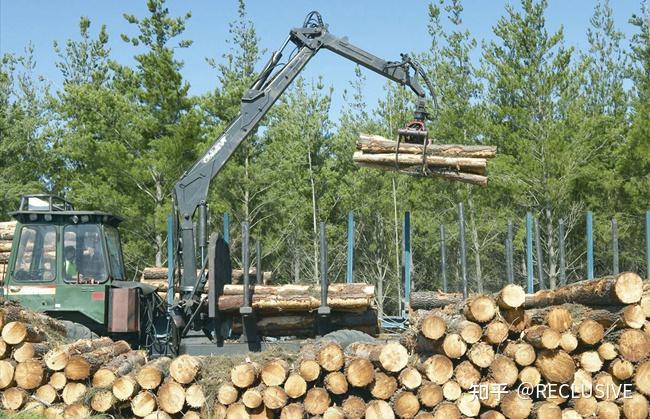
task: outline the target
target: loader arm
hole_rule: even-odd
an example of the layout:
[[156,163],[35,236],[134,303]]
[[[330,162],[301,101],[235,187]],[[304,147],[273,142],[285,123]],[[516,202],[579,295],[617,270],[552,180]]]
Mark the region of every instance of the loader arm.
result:
[[[274,53],[249,90],[243,95],[240,112],[213,144],[176,183],[173,193],[174,205],[176,215],[175,240],[181,239],[180,246],[176,246],[182,262],[183,270],[180,286],[183,299],[190,300],[204,289],[205,277],[197,278],[197,253],[193,218],[198,208],[198,234],[200,247],[205,240],[206,212],[206,205],[208,190],[211,180],[216,176],[244,139],[253,133],[257,125],[314,55],[322,49],[329,50],[412,90],[419,97],[414,119],[423,121],[427,117],[425,92],[418,81],[418,76],[424,80],[433,98],[433,89],[421,67],[405,53],[401,55],[402,60],[397,62],[386,61],[349,43],[346,38],[339,38],[329,33],[318,12],[312,12],[308,16],[303,27],[291,29],[287,39],[280,49]],[[280,64],[283,53],[289,43],[295,44],[295,50],[284,65]]]

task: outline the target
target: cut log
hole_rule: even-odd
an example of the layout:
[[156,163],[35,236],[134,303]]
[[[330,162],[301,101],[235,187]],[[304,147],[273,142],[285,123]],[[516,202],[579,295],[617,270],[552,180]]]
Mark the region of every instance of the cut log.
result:
[[634,374],[634,365],[629,361],[622,359],[616,359],[609,364],[609,373],[617,379],[624,381],[630,379]]
[[449,402],[441,402],[434,410],[434,419],[461,419],[461,414],[456,404]]
[[569,406],[571,406],[580,417],[588,417],[595,416],[597,411],[597,406],[598,402],[595,397],[582,395],[581,397],[577,397],[573,398],[569,401]]
[[282,408],[280,416],[281,419],[303,419],[305,415],[304,412],[304,406],[300,403],[291,403]]
[[644,312],[641,306],[637,304],[627,306],[622,310],[621,317],[622,321],[627,327],[635,329],[641,329],[645,325],[646,317]]
[[397,380],[392,376],[386,374],[382,372],[376,372],[375,377],[373,382],[370,386],[370,392],[373,398],[383,400],[387,400],[394,394],[397,389],[398,385]]
[[[456,144],[440,144],[430,143],[426,146],[419,144],[415,144],[400,142],[399,147],[399,153],[420,155],[424,154],[453,157],[494,158],[497,150],[495,146],[462,145]],[[357,149],[370,154],[377,154],[394,153],[397,146],[397,142],[378,135],[363,134],[360,134],[356,144]]]
[[[251,286],[251,290],[252,294],[262,295],[307,296],[320,297],[320,285],[286,284],[282,285],[269,286],[263,285],[255,285]],[[361,294],[373,297],[375,292],[373,285],[364,283],[331,283],[328,287],[328,295],[344,295],[349,294],[356,295]],[[243,285],[225,284],[222,295],[244,295],[244,290]]]
[[165,374],[168,372],[171,359],[166,357],[162,357],[148,363],[138,370],[136,376],[136,381],[141,388],[145,390],[151,390],[155,389],[160,385]]
[[428,408],[432,408],[442,402],[444,396],[442,387],[437,384],[429,382],[424,382],[420,387],[418,391],[418,397],[422,405]]
[[326,390],[322,388],[314,387],[309,390],[306,395],[303,402],[304,408],[306,412],[310,415],[322,415],[327,409],[330,406],[331,402],[330,396]]
[[200,408],[204,405],[206,400],[202,384],[194,383],[185,389],[185,400],[188,406],[195,408]]
[[610,401],[599,401],[597,409],[597,415],[598,419],[620,419],[620,410],[618,406],[614,403]]
[[599,372],[594,378],[593,383],[594,389],[595,387],[594,395],[598,400],[615,401],[618,397],[622,395],[622,390],[618,383],[614,379],[609,373],[605,372]]
[[113,344],[113,341],[108,337],[103,337],[96,339],[82,339],[70,344],[51,349],[44,357],[44,360],[48,368],[53,371],[62,371],[66,366],[71,356],[73,356],[91,352],[102,347],[108,346]]
[[10,360],[0,360],[0,390],[5,389],[11,385],[14,381],[14,375],[16,363]]
[[64,373],[69,380],[82,380],[88,378],[93,374],[103,365],[119,355],[130,351],[131,349],[128,343],[124,340],[115,342],[110,345],[99,348],[91,352],[70,357],[64,369]]
[[460,304],[464,299],[462,294],[456,293],[445,293],[425,291],[419,292],[412,292],[410,298],[410,306],[411,310],[421,310],[419,309],[427,310]]
[[586,351],[581,353],[579,357],[580,363],[580,367],[586,371],[592,373],[600,371],[603,365],[603,361],[600,357],[596,351]]
[[[254,294],[252,297],[252,306],[256,311],[267,312],[311,311],[316,310],[320,305],[320,299],[316,297],[301,295],[296,296],[268,295],[262,295]],[[328,305],[332,310],[351,311],[363,311],[368,309],[371,305],[372,297],[364,294],[339,294],[335,295],[328,295]],[[243,304],[243,296],[235,295],[221,296],[218,299],[218,307],[220,311],[227,312],[236,312]]]
[[80,402],[65,406],[64,410],[63,415],[66,418],[84,419],[90,417],[91,413],[90,409],[82,403]]
[[429,314],[422,319],[419,329],[422,335],[430,339],[434,340],[438,339],[444,335],[446,331],[446,323],[444,319],[434,314]]
[[55,372],[50,375],[50,377],[48,383],[49,384],[58,391],[64,390],[63,389],[67,383],[67,378],[66,378],[64,373],[62,372]]
[[132,373],[122,377],[118,377],[113,383],[112,388],[113,393],[117,400],[122,401],[130,400],[140,389],[140,387],[136,379],[136,375]]
[[330,372],[340,370],[344,366],[345,356],[340,344],[330,341],[321,346],[317,351],[316,356],[316,360],[323,370]]
[[143,390],[138,393],[131,401],[130,405],[132,411],[135,416],[141,417],[145,417],[151,413],[157,408],[157,404],[155,396],[149,391]]
[[146,352],[142,351],[130,351],[118,356],[100,367],[95,373],[92,380],[93,387],[108,387],[112,385],[117,378],[128,374],[135,369],[143,365],[146,361]]
[[39,387],[34,394],[34,397],[43,404],[50,405],[56,402],[58,398],[58,392],[54,387],[49,384],[46,384]]
[[284,383],[284,389],[287,394],[290,398],[300,398],[306,393],[307,389],[307,383],[305,379],[299,374],[290,374]]
[[454,369],[452,361],[447,357],[443,355],[433,355],[425,360],[422,365],[423,371],[429,381],[439,385],[442,385],[453,377]]
[[[479,384],[479,393],[479,397],[478,397],[480,404],[488,408],[496,408],[501,402],[502,394],[506,390],[502,384],[496,383],[493,379],[489,378]],[[475,392],[474,388],[473,390],[474,394]]]
[[587,305],[592,306],[611,306],[613,302],[617,302],[621,304],[634,304],[640,302],[643,292],[643,282],[637,274],[630,272],[626,272],[614,277],[607,277],[575,283],[559,288],[552,290],[541,290],[532,295],[527,296],[525,304],[525,308],[543,307],[554,305],[559,305],[567,302]]
[[477,417],[479,414],[481,408],[480,399],[473,394],[467,393],[463,393],[460,397],[456,402],[456,403],[461,414],[467,417]]
[[501,321],[493,321],[486,326],[485,333],[485,339],[487,343],[494,345],[498,345],[504,342],[508,338],[509,328],[507,324]]
[[285,360],[281,359],[275,359],[265,363],[261,370],[261,381],[267,386],[281,386],[285,381],[288,376],[289,372],[289,365]]
[[[198,359],[190,355],[180,355],[172,360],[169,366],[169,374],[177,383],[184,384],[188,384],[195,380],[200,369],[200,363]],[[174,412],[166,412],[169,413],[176,413]]]
[[303,379],[308,382],[314,381],[320,376],[320,372],[321,368],[317,361],[313,360],[301,360],[299,363],[299,373]]
[[407,391],[400,391],[394,396],[393,401],[393,408],[394,412],[398,417],[403,418],[414,418],[420,410],[420,404],[418,399],[416,395],[411,392]]
[[460,397],[462,393],[462,389],[460,385],[456,381],[450,380],[445,383],[442,387],[442,394],[444,399],[450,401],[456,401]]
[[34,358],[41,359],[50,349],[49,345],[45,343],[40,343],[24,342],[14,349],[12,356],[18,363],[23,362]]
[[349,384],[354,387],[365,387],[371,383],[374,379],[375,372],[372,363],[368,360],[364,358],[352,358],[347,364],[345,370],[345,375]]
[[17,365],[14,374],[14,378],[18,386],[26,390],[32,390],[37,388],[42,385],[46,374],[44,364],[39,360],[28,360]]
[[287,393],[281,387],[277,386],[272,386],[264,388],[262,392],[263,402],[265,406],[269,409],[273,410],[280,409],[286,405],[288,398]]
[[569,354],[561,350],[544,350],[538,356],[535,365],[545,379],[550,382],[555,383],[567,383],[573,378],[576,367],[575,363]]
[[493,379],[495,383],[503,385],[507,387],[513,386],[518,377],[519,373],[517,367],[511,358],[503,355],[496,355],[489,369],[491,378]]
[[257,380],[259,373],[259,366],[252,362],[248,362],[236,365],[230,369],[230,381],[236,386],[244,389],[249,387],[253,385]]
[[404,389],[412,391],[417,389],[422,383],[422,376],[420,372],[416,368],[412,367],[407,367],[401,371],[398,377],[398,380],[400,384]]
[[346,418],[353,419],[360,419],[364,417],[366,409],[366,403],[362,398],[357,396],[351,395],[343,401],[341,406]]
[[[454,167],[436,164],[427,164],[426,169],[426,173],[423,173],[422,158],[402,154],[398,155],[398,164],[396,169],[395,160],[395,154],[378,154],[372,155],[356,152],[352,154],[356,166],[401,173],[410,175],[436,177],[486,187],[488,180],[486,175],[485,177],[486,168],[483,161],[479,162],[468,162],[462,166],[463,171],[459,171]],[[444,159],[432,157],[426,157],[427,163],[441,163],[443,159],[449,162],[459,160],[452,158]],[[419,163],[412,163],[415,161],[419,161]]]
[[541,349],[555,349],[560,345],[561,337],[559,332],[547,326],[541,325],[537,325],[526,329],[524,336],[524,340],[536,348]]
[[511,342],[503,349],[503,354],[514,360],[516,364],[523,367],[531,365],[536,361],[537,354],[533,346],[527,343],[521,342],[519,343]]
[[524,290],[521,286],[513,284],[509,284],[504,287],[498,294],[496,300],[499,307],[503,309],[515,309],[523,305],[525,301],[526,294]]
[[647,399],[642,395],[637,393],[633,393],[627,397],[624,397],[622,401],[622,408],[625,419],[647,419],[650,415],[650,406]]
[[619,352],[623,358],[632,362],[638,362],[646,358],[650,353],[650,339],[647,334],[641,331],[632,329],[628,329],[623,331],[620,335],[618,341],[618,346]]
[[87,390],[87,386],[80,382],[68,382],[62,392],[62,399],[65,404],[68,405],[81,401],[82,401],[83,397]]
[[181,411],[185,403],[185,389],[177,382],[171,380],[162,384],[158,390],[157,394],[158,406],[160,410],[170,414],[175,414]]
[[508,310],[501,310],[501,316],[503,317],[503,321],[507,324],[511,332],[519,333],[526,329],[530,323],[530,319],[528,315],[524,309],[520,307],[520,308]]
[[20,409],[27,401],[29,397],[27,393],[22,388],[16,387],[11,387],[2,392],[1,400],[4,408],[10,411],[16,411]]
[[480,342],[473,345],[469,352],[468,357],[473,364],[480,368],[486,368],[490,366],[494,360],[494,350],[491,346],[484,342]]
[[255,409],[262,405],[263,401],[262,392],[259,388],[249,388],[242,394],[241,401],[245,407],[251,409]]
[[218,402],[225,406],[227,406],[237,401],[239,394],[237,388],[231,383],[227,382],[220,385],[217,392],[217,398]]
[[505,419],[505,417],[501,412],[494,410],[490,410],[483,412],[480,417],[480,419]]
[[528,366],[523,368],[519,373],[519,380],[521,384],[529,387],[530,388],[534,388],[538,386],[541,382],[541,375],[538,369],[532,366]]
[[465,303],[464,313],[467,319],[480,323],[486,323],[493,319],[497,312],[497,308],[493,298],[485,295],[473,297]]
[[90,406],[94,411],[102,413],[106,412],[112,408],[115,404],[116,400],[111,390],[109,389],[97,389],[93,394],[90,400]]
[[345,415],[343,411],[340,407],[336,406],[330,406],[325,412],[322,417],[324,418],[322,419],[344,419]]
[[545,320],[549,327],[554,330],[561,333],[571,329],[573,322],[573,318],[570,311],[563,307],[552,307],[548,312]]
[[45,333],[32,325],[19,321],[13,321],[6,324],[2,329],[1,335],[4,342],[10,345],[17,345],[23,342],[40,342],[46,338]]
[[453,333],[455,334],[449,334],[445,336],[442,347],[445,355],[452,359],[457,359],[466,354],[467,348],[466,344],[460,335]]
[[509,419],[525,419],[531,414],[533,402],[530,397],[520,394],[516,391],[512,391],[502,397],[500,405],[500,409],[504,416]]
[[[152,285],[160,284],[158,291],[167,291],[167,283],[168,269],[165,267],[145,267],[141,276],[141,281]],[[244,275],[242,269],[233,269],[231,276],[231,283],[234,284],[242,283]],[[273,273],[265,270],[262,275],[263,285],[270,285],[273,281]],[[250,271],[250,279],[254,282],[256,279],[256,270],[253,266]],[[197,270],[197,276],[201,273]]]
[[615,345],[611,342],[603,342],[598,348],[598,353],[602,359],[606,361],[610,361],[614,359],[618,356],[618,352]]
[[348,382],[345,375],[337,370],[326,375],[324,379],[324,385],[327,390],[331,393],[335,395],[342,395],[348,392]]
[[367,405],[365,413],[365,419],[394,419],[395,415],[393,410],[390,405],[390,404],[383,400],[371,400]]
[[578,340],[573,333],[569,332],[564,332],[561,337],[560,342],[560,348],[566,352],[569,353],[573,352],[578,346]]
[[408,362],[408,352],[404,346],[397,342],[390,342],[384,345],[383,345],[379,354],[379,362],[384,370],[395,373],[400,371],[405,368]]
[[458,333],[465,342],[469,344],[473,344],[479,341],[483,334],[483,328],[478,324],[473,322],[467,321],[462,321],[458,328]]
[[578,327],[577,332],[577,336],[580,341],[586,345],[592,346],[600,342],[604,336],[604,327],[599,323],[594,320],[588,319],[582,321]]

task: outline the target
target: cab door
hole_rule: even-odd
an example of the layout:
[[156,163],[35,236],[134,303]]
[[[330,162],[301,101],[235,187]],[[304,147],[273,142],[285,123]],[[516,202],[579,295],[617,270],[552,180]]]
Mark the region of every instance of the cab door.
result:
[[16,230],[13,246],[14,250],[9,260],[6,290],[6,298],[18,302],[24,307],[36,311],[48,311],[55,308],[57,266],[59,257],[57,247],[58,229],[56,225],[48,224],[30,224],[24,225],[18,224]]

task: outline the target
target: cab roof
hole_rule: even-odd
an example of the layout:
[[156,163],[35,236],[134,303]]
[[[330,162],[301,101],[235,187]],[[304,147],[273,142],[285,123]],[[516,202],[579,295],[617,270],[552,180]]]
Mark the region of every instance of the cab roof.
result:
[[123,218],[116,215],[98,211],[76,211],[70,202],[62,198],[55,195],[40,194],[22,195],[19,209],[9,214],[22,224],[29,223],[72,224],[106,224],[116,226],[123,221]]

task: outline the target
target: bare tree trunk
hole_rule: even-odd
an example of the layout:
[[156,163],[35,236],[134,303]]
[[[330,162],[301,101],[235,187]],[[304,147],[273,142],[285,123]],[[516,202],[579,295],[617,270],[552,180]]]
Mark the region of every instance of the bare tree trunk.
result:
[[309,172],[311,189],[312,199],[312,205],[313,237],[313,250],[314,254],[313,265],[314,278],[313,279],[315,283],[318,283],[319,275],[319,260],[318,236],[317,215],[317,205],[316,200],[315,181],[313,171],[311,152],[311,148],[308,148],[308,154]]
[[480,256],[480,247],[474,209],[473,200],[470,198],[468,202],[470,211],[470,227],[472,231],[472,245],[474,254],[475,266],[475,273],[478,293],[483,293],[483,287],[482,272]]
[[154,219],[154,228],[156,228],[156,235],[155,240],[156,244],[155,265],[157,267],[162,267],[163,232],[159,231],[156,227],[157,223],[156,215],[159,211],[163,204],[164,196],[162,184],[159,174],[156,173],[155,178],[156,198],[155,202]]
[[397,280],[398,299],[398,303],[401,304],[401,288],[400,284],[401,280],[400,250],[399,235],[399,221],[397,207],[397,194],[395,177],[393,175],[392,182],[393,201],[394,209],[394,221],[395,243],[395,253]]
[[381,258],[378,256],[376,256],[375,261],[378,274],[377,283],[377,293],[378,299],[377,310],[379,319],[383,319],[384,312],[383,310],[385,297],[383,293],[384,291],[383,285],[384,277],[381,270],[382,266],[381,265]]

